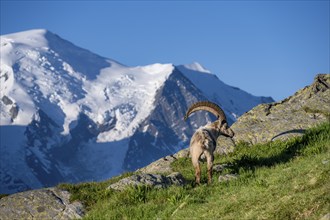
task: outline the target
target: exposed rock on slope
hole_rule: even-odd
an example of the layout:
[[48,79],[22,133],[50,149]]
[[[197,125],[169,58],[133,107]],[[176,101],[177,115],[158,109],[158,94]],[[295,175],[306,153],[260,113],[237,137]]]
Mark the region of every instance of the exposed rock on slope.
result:
[[138,186],[145,185],[150,187],[159,188],[165,188],[170,186],[173,185],[183,186],[186,182],[182,174],[176,172],[167,176],[156,174],[146,174],[144,173],[140,174],[136,174],[132,176],[122,179],[116,183],[112,184],[107,188],[111,189],[118,190],[123,190],[130,186]]
[[[312,85],[306,87],[298,91],[294,95],[279,102],[259,105],[243,115],[230,127],[235,131],[235,135],[234,139],[236,143],[241,141],[248,142],[252,144],[266,142],[281,139],[286,139],[290,137],[303,134],[305,130],[329,119],[330,113],[330,74],[320,74],[316,76]],[[233,144],[227,143],[226,147]],[[224,144],[219,143],[220,146]]]
[[28,191],[11,195],[0,199],[0,220],[25,219],[78,219],[82,217],[84,213],[82,204],[76,201],[72,203],[69,202],[70,194],[66,191],[61,190],[57,188],[47,188],[38,190]]
[[173,155],[169,155],[158,160],[138,170],[137,171],[137,172],[148,173],[169,173],[174,171],[171,168],[171,163],[180,158],[189,156],[189,151],[188,149],[184,149]]

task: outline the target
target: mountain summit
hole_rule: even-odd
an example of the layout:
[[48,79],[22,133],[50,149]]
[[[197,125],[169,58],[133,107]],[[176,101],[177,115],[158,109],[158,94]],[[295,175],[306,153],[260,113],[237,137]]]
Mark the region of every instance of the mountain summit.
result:
[[196,113],[187,123],[182,120],[189,105],[199,100],[211,100],[222,106],[230,121],[234,122],[237,117],[258,104],[274,100],[270,98],[253,96],[241,90],[227,85],[199,64],[176,66],[172,64],[154,64],[146,66],[129,67],[107,58],[102,57],[79,47],[46,30],[32,30],[23,32],[1,36],[1,66],[0,81],[1,85],[0,104],[0,127],[1,143],[0,150],[1,160],[0,169],[1,193],[10,193],[54,185],[60,182],[75,182],[106,179],[123,172],[140,168],[161,157],[178,151],[188,146],[188,141],[195,129],[211,120],[212,116],[206,113]]

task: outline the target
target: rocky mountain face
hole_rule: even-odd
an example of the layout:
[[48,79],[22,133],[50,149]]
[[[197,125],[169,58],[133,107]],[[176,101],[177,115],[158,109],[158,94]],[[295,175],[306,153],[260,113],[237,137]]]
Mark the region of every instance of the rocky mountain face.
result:
[[225,84],[216,76],[197,63],[189,65],[175,66],[171,64],[154,64],[145,66],[129,67],[107,58],[102,57],[79,47],[46,30],[33,30],[24,32],[1,36],[1,64],[0,81],[1,85],[0,102],[0,137],[1,141],[0,152],[0,193],[13,193],[26,190],[53,186],[61,182],[75,182],[104,180],[127,171],[133,171],[169,154],[173,154],[188,146],[189,140],[195,129],[214,119],[206,112],[197,113],[186,122],[182,120],[186,110],[192,103],[202,100],[211,100],[222,106],[231,122],[235,121],[237,117],[258,104],[273,101],[270,97],[256,97],[239,89]]

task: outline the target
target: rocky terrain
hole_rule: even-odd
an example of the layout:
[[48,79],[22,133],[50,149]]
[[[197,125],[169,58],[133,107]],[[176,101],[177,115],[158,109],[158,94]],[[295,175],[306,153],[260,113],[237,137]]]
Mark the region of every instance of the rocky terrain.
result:
[[69,202],[70,197],[70,193],[55,187],[53,188],[48,188],[37,190],[28,191],[15,194],[0,199],[0,220],[9,219],[64,219],[74,219],[81,218],[84,213],[84,209],[81,203],[76,201],[72,203]]
[[[329,120],[330,110],[330,74],[320,74],[315,77],[313,84],[300,90],[290,97],[282,101],[269,104],[262,104],[256,107],[242,116],[232,125],[232,129],[235,131],[236,135],[233,141],[224,138],[218,139],[218,144],[217,153],[222,154],[233,150],[236,142],[246,142],[253,144],[285,139],[297,135],[302,135],[305,130],[323,122]],[[78,202],[70,203],[69,198],[70,194],[66,191],[61,190],[57,187],[19,193],[4,197],[0,201],[0,219],[16,219],[20,218],[31,219],[33,218],[38,219],[48,218],[55,219],[74,219],[82,217],[84,212],[82,205]],[[151,187],[164,188],[173,184],[177,185],[181,185],[185,184],[185,180],[180,173],[174,173],[170,164],[179,158],[189,157],[188,149],[184,149],[175,154],[164,157],[137,171],[131,176],[120,180],[108,187],[112,189],[121,190],[129,186],[147,185]],[[227,175],[219,177],[219,181],[226,181],[237,178],[237,175]],[[215,170],[223,168],[219,165],[214,167]]]
[[330,114],[330,74],[320,74],[316,76],[312,85],[306,87],[298,91],[292,96],[278,102],[267,104],[262,104],[254,108],[250,111],[242,115],[232,126],[232,128],[236,134],[234,140],[237,142],[244,141],[252,144],[273,141],[279,139],[286,139],[293,136],[303,134],[306,129],[314,126],[326,120],[329,120]]

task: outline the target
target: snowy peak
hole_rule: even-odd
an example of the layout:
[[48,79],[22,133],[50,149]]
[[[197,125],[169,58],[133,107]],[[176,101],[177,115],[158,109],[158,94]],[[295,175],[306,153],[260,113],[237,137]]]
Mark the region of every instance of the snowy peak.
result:
[[[10,54],[9,60],[8,57],[4,58],[7,61],[15,60],[19,54],[21,58],[31,56],[33,52],[44,53],[48,54],[50,53],[61,58],[61,60],[70,64],[76,72],[78,72],[82,74],[89,79],[94,79],[99,72],[100,69],[110,66],[113,60],[104,58],[89,51],[85,49],[79,47],[68,41],[63,39],[57,35],[47,30],[41,29],[33,30],[27,31],[11,34],[1,36],[1,52],[7,52],[11,50],[13,54]],[[38,56],[35,53],[34,56]]]
[[212,74],[211,72],[204,67],[199,63],[198,62],[194,62],[190,64],[183,65],[177,66],[180,68],[185,68],[186,70],[190,70],[196,72],[205,73]]
[[46,35],[55,35],[50,32],[44,29],[34,29],[36,30],[32,30],[15,33],[14,34],[2,35],[1,42],[2,44],[8,42],[15,44],[19,44],[27,46],[36,48],[47,47],[48,45],[47,38],[46,40]]
[[1,42],[8,42],[1,45],[1,64],[2,73],[1,82],[4,87],[0,95],[14,104],[18,114],[13,117],[9,113],[14,106],[4,106],[7,111],[1,111],[1,125],[12,124],[26,125],[30,123],[35,113],[40,109],[47,113],[59,126],[63,126],[63,134],[69,134],[70,126],[82,113],[89,117],[97,124],[107,123],[115,117],[117,123],[113,132],[101,134],[98,138],[100,142],[116,140],[129,136],[134,132],[141,120],[143,120],[153,108],[154,97],[156,90],[160,88],[174,68],[172,64],[155,64],[138,67],[126,67],[112,60],[101,57],[77,46],[46,30],[34,30],[1,36]]

